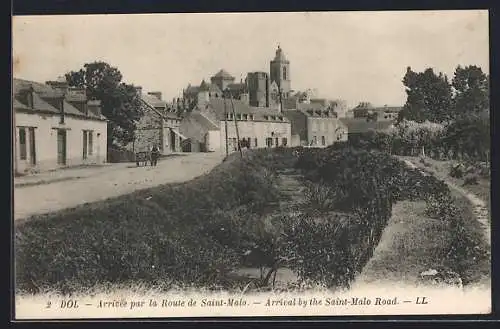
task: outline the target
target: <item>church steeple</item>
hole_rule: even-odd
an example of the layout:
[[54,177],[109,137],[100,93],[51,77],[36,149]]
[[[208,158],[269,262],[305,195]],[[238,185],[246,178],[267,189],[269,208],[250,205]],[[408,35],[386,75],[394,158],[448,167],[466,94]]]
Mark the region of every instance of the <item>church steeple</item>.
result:
[[282,48],[278,45],[275,55],[274,59],[270,63],[270,79],[272,84],[273,80],[279,87],[281,91],[284,98],[287,98],[289,94],[291,89],[290,70],[290,62],[286,58]]

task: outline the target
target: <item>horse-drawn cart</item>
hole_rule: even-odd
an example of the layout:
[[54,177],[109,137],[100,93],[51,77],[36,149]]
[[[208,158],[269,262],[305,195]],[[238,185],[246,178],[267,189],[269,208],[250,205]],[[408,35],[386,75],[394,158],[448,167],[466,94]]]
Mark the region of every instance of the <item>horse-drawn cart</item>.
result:
[[151,162],[151,152],[147,151],[143,151],[141,152],[136,152],[135,155],[135,161],[137,166],[147,166],[149,160],[150,164]]

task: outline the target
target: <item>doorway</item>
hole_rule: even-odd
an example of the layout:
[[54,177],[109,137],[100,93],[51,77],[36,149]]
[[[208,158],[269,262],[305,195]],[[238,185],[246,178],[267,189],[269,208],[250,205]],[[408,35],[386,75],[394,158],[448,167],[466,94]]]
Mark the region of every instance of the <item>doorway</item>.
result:
[[66,165],[66,130],[62,129],[58,129],[57,132],[57,154],[58,158],[57,159],[57,163],[60,165]]
[[170,130],[170,151],[175,152],[176,150],[176,136],[174,132],[172,131],[174,130]]
[[35,166],[36,164],[36,152],[35,133],[35,129],[34,127],[30,127],[29,130],[29,136],[30,154],[30,159],[31,165]]

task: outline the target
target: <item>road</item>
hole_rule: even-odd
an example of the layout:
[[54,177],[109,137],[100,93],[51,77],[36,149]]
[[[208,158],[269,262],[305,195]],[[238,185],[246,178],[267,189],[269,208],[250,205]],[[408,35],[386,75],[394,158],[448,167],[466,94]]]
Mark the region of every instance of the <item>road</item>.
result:
[[[106,168],[82,169],[86,174],[82,176],[78,174],[79,169],[74,169],[74,177],[65,177],[65,181],[59,181],[55,178],[55,182],[44,184],[20,187],[14,188],[14,220],[25,218],[35,214],[41,214],[72,207],[85,203],[93,202],[129,193],[139,189],[148,188],[167,183],[176,183],[190,180],[209,171],[222,161],[222,156],[217,153],[187,153],[183,155],[162,159],[156,167],[137,167],[133,164],[119,164],[107,166]],[[66,173],[61,172],[61,176],[71,176]],[[89,174],[89,170],[94,170],[95,174]]]
[[[484,238],[487,244],[491,246],[491,229],[489,213],[488,207],[486,202],[468,191],[458,186],[452,182],[447,179],[444,179],[445,183],[449,186],[449,188],[453,189],[466,198],[472,206],[472,210],[474,215],[483,228],[483,232]],[[419,169],[418,165],[410,160],[406,159],[403,160],[410,168]]]

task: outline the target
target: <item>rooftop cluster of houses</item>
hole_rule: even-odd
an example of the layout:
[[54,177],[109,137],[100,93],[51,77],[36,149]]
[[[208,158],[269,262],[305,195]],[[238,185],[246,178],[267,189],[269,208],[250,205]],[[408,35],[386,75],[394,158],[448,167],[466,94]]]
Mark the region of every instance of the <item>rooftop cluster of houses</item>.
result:
[[[279,46],[275,56],[270,62],[270,72],[249,72],[244,81],[235,82],[235,78],[223,69],[212,76],[209,83],[204,80],[197,86],[189,85],[183,90],[183,97],[169,102],[163,100],[161,92],[143,92],[142,87],[137,87],[137,93],[142,100],[144,115],[138,123],[134,141],[125,147],[133,152],[146,151],[155,143],[163,154],[174,152],[230,152],[238,150],[238,137],[242,145],[252,148],[286,146],[307,146],[325,147],[339,141],[345,141],[349,134],[360,133],[372,129],[385,129],[391,127],[401,107],[375,107],[368,103],[361,103],[355,108],[348,111],[341,101],[315,98],[312,92],[295,92],[291,89],[290,62]],[[43,84],[14,78],[14,147],[16,172],[23,172],[34,168],[41,170],[90,163],[101,163],[106,161],[107,119],[101,114],[99,101],[87,99],[85,91],[69,87],[64,78]],[[181,104],[185,110],[181,115],[177,110]]]

